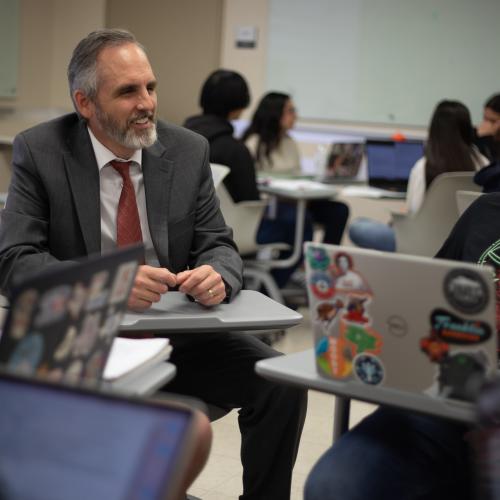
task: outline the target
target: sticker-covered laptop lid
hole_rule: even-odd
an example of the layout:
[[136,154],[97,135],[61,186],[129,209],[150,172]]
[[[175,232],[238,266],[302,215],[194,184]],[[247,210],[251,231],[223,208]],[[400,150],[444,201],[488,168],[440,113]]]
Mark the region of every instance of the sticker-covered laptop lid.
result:
[[493,273],[490,268],[472,264],[322,244],[306,243],[305,247],[309,302],[314,335],[317,369],[322,376],[376,386],[381,386],[439,396],[471,400],[485,377],[495,369],[497,340],[495,321],[495,296],[493,288]]
[[62,266],[52,266],[23,280],[12,292],[10,307],[2,331],[0,342],[0,362],[7,370],[22,374],[43,376],[55,381],[82,382],[91,385],[99,382],[114,338],[121,322],[139,262],[143,255],[143,245],[134,245],[108,254],[92,256],[83,261]]

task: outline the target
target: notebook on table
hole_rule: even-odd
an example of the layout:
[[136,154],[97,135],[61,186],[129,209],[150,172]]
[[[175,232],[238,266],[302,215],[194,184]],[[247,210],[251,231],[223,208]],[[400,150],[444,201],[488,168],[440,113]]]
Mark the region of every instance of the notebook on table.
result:
[[143,255],[143,245],[135,245],[108,254],[92,256],[80,262],[50,268],[24,279],[13,289],[10,299],[10,308],[3,326],[0,341],[0,364],[10,371],[30,375],[43,376],[55,381],[65,381],[93,385],[99,383],[111,348],[127,306],[127,302],[139,262]]
[[365,146],[367,162],[368,176],[368,182],[370,186],[392,191],[406,192],[410,172],[415,163],[424,156],[424,147],[422,141],[413,141],[409,140],[403,141],[382,140],[368,139]]
[[306,243],[305,248],[309,303],[313,328],[317,371],[322,376],[349,383],[408,391],[415,394],[464,400],[473,400],[483,380],[497,370],[497,335],[495,321],[495,297],[492,268],[465,263],[381,252],[351,247]]
[[0,441],[2,448],[0,475],[0,497],[11,499],[87,500],[92,499],[121,500],[167,500],[178,497],[179,482],[188,466],[187,459],[193,447],[193,413],[189,408],[171,403],[121,397],[81,388],[70,388],[65,385],[0,373],[0,398],[2,405],[0,416]]

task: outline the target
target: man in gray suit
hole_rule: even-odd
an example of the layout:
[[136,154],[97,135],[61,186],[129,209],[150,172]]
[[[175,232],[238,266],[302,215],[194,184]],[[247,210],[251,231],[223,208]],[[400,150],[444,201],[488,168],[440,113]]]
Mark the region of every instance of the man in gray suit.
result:
[[[134,195],[145,250],[145,264],[140,266],[129,301],[129,308],[146,310],[170,289],[177,288],[208,307],[231,299],[240,290],[242,263],[218,206],[208,161],[209,153],[206,140],[198,135],[156,119],[156,80],[144,49],[129,32],[118,30],[101,30],[90,34],[77,45],[69,65],[68,74],[71,96],[77,112],[37,126],[18,135],[14,142],[12,179],[0,227],[0,288],[8,295],[16,276],[93,253],[113,249],[119,241],[119,199],[128,182]],[[231,333],[170,336],[174,348],[171,359],[178,367],[176,379],[166,388],[170,391],[193,395],[228,409],[239,408],[239,423],[242,435],[243,498],[278,500],[289,498],[291,475],[305,415],[306,395],[301,391],[273,384],[258,377],[254,371],[255,361],[279,354],[255,338]],[[117,172],[115,162],[129,162],[127,179]]]

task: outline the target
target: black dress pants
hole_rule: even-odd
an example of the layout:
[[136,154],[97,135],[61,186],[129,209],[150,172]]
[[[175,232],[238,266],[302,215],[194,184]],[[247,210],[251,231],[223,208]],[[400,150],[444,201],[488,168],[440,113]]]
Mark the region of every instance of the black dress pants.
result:
[[166,391],[197,397],[208,403],[230,409],[239,409],[238,421],[242,438],[241,457],[243,468],[243,494],[239,499],[272,500],[288,500],[290,496],[292,470],[295,462],[307,407],[307,392],[302,390],[270,382],[255,373],[255,363],[260,360],[276,356],[280,354],[253,336],[229,332],[225,333],[182,334],[169,336],[173,349],[170,361],[177,366],[177,374],[173,381],[164,387]]

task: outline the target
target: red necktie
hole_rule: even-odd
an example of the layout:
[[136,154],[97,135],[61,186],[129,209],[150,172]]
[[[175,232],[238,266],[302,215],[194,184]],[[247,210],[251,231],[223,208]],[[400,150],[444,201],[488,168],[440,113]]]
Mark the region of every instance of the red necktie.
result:
[[117,246],[122,247],[143,241],[142,236],[139,214],[136,199],[134,187],[131,180],[129,169],[131,162],[127,162],[111,161],[110,163],[115,170],[121,175],[123,181],[123,185],[119,201],[117,215]]

